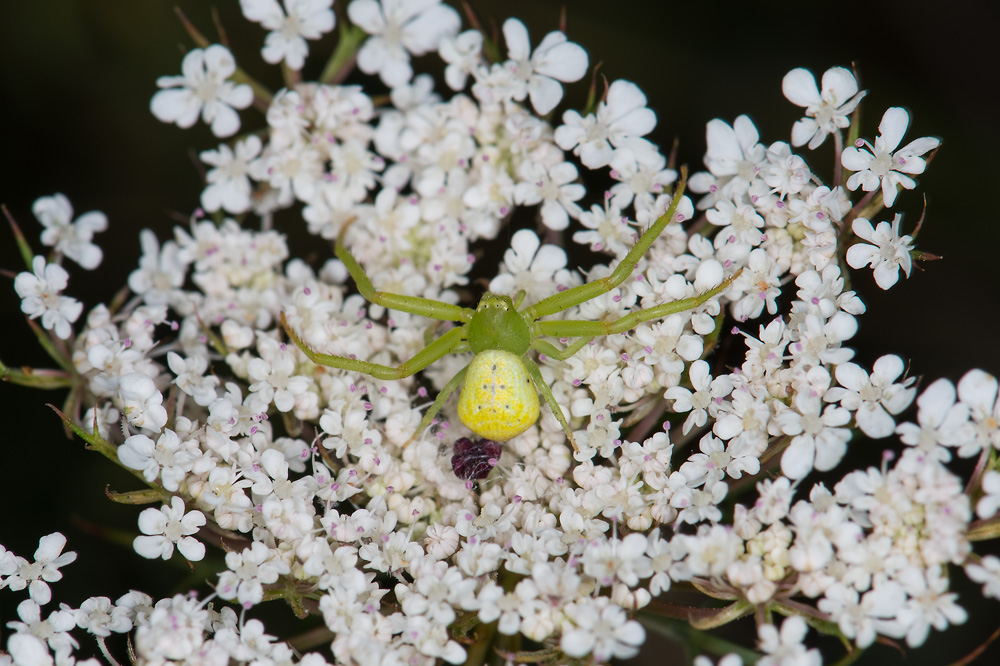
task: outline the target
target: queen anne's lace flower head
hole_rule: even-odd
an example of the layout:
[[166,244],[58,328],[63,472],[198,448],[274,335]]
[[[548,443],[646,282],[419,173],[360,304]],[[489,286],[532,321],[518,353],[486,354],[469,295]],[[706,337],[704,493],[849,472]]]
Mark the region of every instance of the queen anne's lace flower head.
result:
[[[870,267],[883,290],[912,271],[914,242],[894,220],[869,222],[920,174],[936,138],[899,146],[910,116],[898,107],[885,112],[874,147],[862,142],[836,156],[854,174],[840,187],[797,152],[832,137],[836,148],[864,94],[845,68],[829,68],[820,81],[801,67],[786,74],[781,89],[803,112],[788,142],[765,140],[747,114],[706,123],[705,170],[686,180],[699,202],[670,189],[687,171],[648,139],[658,120],[639,84],[615,79],[589,109],[560,110],[564,86],[587,76],[589,55],[559,30],[533,45],[521,20],[461,32],[460,14],[439,0],[354,0],[340,7],[340,46],[317,82],[303,80],[305,58],[337,24],[331,0],[242,0],[243,15],[267,29],[262,57],[281,66],[285,87],[271,94],[219,44],[188,52],[179,77],[162,77],[150,107],[157,118],[186,128],[203,119],[218,137],[235,135],[246,107],[247,132],[199,153],[208,168],[198,210],[167,239],[143,229],[127,297],[89,311],[65,296],[64,256],[90,268],[101,260],[92,236],[107,224],[99,213],[74,216],[61,194],[35,202],[54,260],[36,257],[14,286],[63,369],[39,376],[7,368],[5,378],[73,378],[81,428],[90,443],[150,486],[128,499],[163,501],[139,513],[138,555],[218,564],[214,602],[193,595],[154,600],[136,592],[43,614],[58,567],[72,560],[61,535],[46,536],[33,563],[0,548],[0,587],[30,591],[6,648],[21,663],[72,663],[74,624],[99,638],[130,630],[137,661],[325,665],[320,655],[301,655],[219,599],[248,609],[281,595],[332,633],[329,655],[346,663],[463,663],[480,653],[474,623],[496,623],[498,650],[525,638],[546,647],[532,658],[602,662],[634,656],[646,637],[633,615],[684,582],[735,605],[705,612],[706,624],[756,606],[761,664],[817,664],[804,620],[774,613],[820,613],[858,647],[889,637],[920,645],[931,630],[966,619],[949,586],[947,566],[963,566],[988,596],[1000,596],[1000,563],[972,555],[972,538],[1000,507],[1000,479],[988,460],[1000,443],[1000,383],[983,370],[929,384],[917,399],[916,424],[902,421],[917,392],[903,358],[887,353],[867,369],[849,345],[867,308],[845,272]],[[486,285],[526,309],[573,304],[529,324],[530,380],[551,390],[544,416],[506,442],[468,438],[448,398],[471,359],[466,307]],[[849,450],[897,435],[905,451],[865,470],[841,470]],[[317,239],[306,263],[283,233],[297,210]],[[446,87],[413,70],[414,57],[440,52]],[[952,453],[982,460],[972,485],[949,470]],[[343,83],[353,65],[381,82]],[[206,556],[221,543],[226,557]]]

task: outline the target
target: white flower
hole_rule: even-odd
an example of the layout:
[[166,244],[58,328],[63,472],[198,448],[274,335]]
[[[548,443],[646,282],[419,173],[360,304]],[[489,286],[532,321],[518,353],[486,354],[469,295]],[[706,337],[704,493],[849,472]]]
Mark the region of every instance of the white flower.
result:
[[974,560],[970,559],[965,568],[966,574],[972,581],[983,584],[982,595],[987,598],[991,598],[1000,599],[1000,558],[994,555],[987,555],[978,563]]
[[16,570],[4,580],[6,586],[15,591],[22,590],[27,586],[31,600],[40,605],[47,604],[51,599],[51,590],[47,583],[62,580],[62,573],[59,568],[75,561],[77,557],[76,552],[61,553],[67,540],[61,533],[56,532],[39,538],[39,544],[34,554],[34,562],[29,562],[22,558],[16,558]]
[[119,390],[123,406],[122,410],[127,420],[136,427],[145,428],[155,431],[160,431],[166,423],[168,416],[166,410],[162,405],[163,396],[157,389],[152,379],[140,372],[131,372],[120,376],[119,381]]
[[143,253],[139,261],[139,267],[130,274],[127,281],[130,289],[135,293],[142,296],[144,301],[150,305],[169,304],[174,300],[184,282],[188,267],[179,259],[179,248],[176,242],[168,241],[161,247],[155,233],[148,229],[142,229],[139,235],[140,243]]
[[207,656],[208,648],[205,644],[206,629],[211,625],[212,619],[209,609],[195,596],[176,595],[172,598],[160,599],[149,613],[146,621],[137,625],[135,636],[135,649],[140,661],[150,663],[183,662],[198,660],[213,663],[228,663],[230,657],[228,653]]
[[815,178],[803,158],[791,152],[791,148],[786,142],[776,142],[767,147],[766,156],[769,165],[761,171],[764,182],[783,199],[791,195],[800,193]]
[[145,480],[151,482],[160,477],[163,486],[167,491],[176,492],[188,473],[193,469],[201,454],[197,441],[193,440],[182,441],[174,430],[165,429],[160,435],[155,443],[148,436],[141,434],[130,436],[117,450],[119,461],[128,468],[141,471]]
[[810,150],[814,150],[824,142],[827,136],[849,126],[850,122],[848,117],[858,105],[867,92],[859,92],[856,80],[850,70],[840,67],[827,69],[822,78],[822,93],[817,87],[813,73],[803,68],[796,68],[786,74],[782,82],[782,90],[786,98],[794,104],[805,108],[805,117],[795,122],[792,129],[792,145],[798,147],[807,143]]
[[91,597],[83,602],[80,607],[75,613],[75,618],[77,625],[93,635],[103,637],[109,636],[111,632],[124,633],[131,631],[133,624],[129,617],[126,609],[112,604],[108,597]]
[[605,100],[598,105],[596,113],[584,117],[574,110],[567,110],[563,116],[563,124],[556,129],[554,137],[559,147],[578,155],[585,166],[594,169],[609,164],[614,154],[614,149],[625,143],[629,138],[646,136],[656,125],[656,114],[646,107],[646,97],[636,84],[623,80],[617,80],[610,85]]
[[272,31],[266,36],[264,46],[261,53],[266,62],[273,64],[283,61],[291,70],[299,70],[303,67],[305,57],[308,53],[308,45],[305,39],[317,39],[334,28],[336,20],[332,7],[333,0],[284,0],[284,12],[277,0],[240,0],[241,9],[247,19],[261,24],[265,28]]
[[553,284],[567,286],[572,286],[570,273],[565,269],[567,262],[566,252],[559,246],[546,244],[542,245],[538,236],[531,230],[523,229],[514,233],[511,239],[511,247],[505,252],[499,274],[490,283],[489,290],[494,293],[512,295],[523,289],[526,293],[526,302],[531,303],[552,293]]
[[9,637],[6,647],[13,661],[5,662],[9,664],[17,664],[17,666],[53,666],[54,660],[45,642],[32,634],[22,632],[18,632]]
[[589,63],[586,51],[578,45],[568,41],[562,32],[554,31],[547,34],[532,54],[527,30],[522,21],[511,17],[504,22],[503,31],[508,50],[508,61],[501,66],[509,68],[517,85],[512,96],[515,101],[522,101],[528,94],[535,111],[540,115],[548,114],[560,102],[563,92],[559,81],[567,83],[578,81],[585,75]]
[[138,521],[139,528],[145,536],[139,536],[134,539],[133,546],[138,554],[149,559],[161,558],[167,560],[172,556],[175,546],[188,561],[199,561],[205,557],[205,545],[190,535],[197,533],[200,527],[206,524],[206,518],[201,511],[195,510],[185,514],[185,503],[179,496],[172,496],[170,506],[165,505],[159,509],[149,508],[141,512]]
[[263,585],[276,583],[280,575],[289,573],[290,569],[288,563],[277,557],[277,551],[270,549],[263,543],[255,540],[250,547],[238,552],[234,551],[226,554],[227,571],[222,572],[216,589],[220,597],[228,600],[237,599],[244,608],[248,608],[261,602],[263,597]]
[[706,130],[707,147],[704,162],[712,175],[724,182],[722,190],[726,197],[745,193],[749,187],[759,176],[762,167],[766,161],[766,149],[759,141],[759,133],[752,120],[745,114],[736,118],[732,126],[719,119],[715,119],[707,123]]
[[607,197],[603,206],[594,204],[589,211],[581,211],[578,220],[587,231],[576,231],[573,235],[573,241],[582,244],[589,244],[593,251],[605,251],[619,258],[624,257],[633,245],[636,237],[635,229],[630,225],[627,217],[622,214],[622,210],[616,204],[615,198]]
[[516,204],[533,205],[541,203],[541,220],[547,228],[558,231],[568,228],[570,217],[578,217],[582,211],[575,202],[581,199],[586,193],[586,188],[581,184],[576,182],[578,175],[576,167],[570,162],[561,162],[548,167],[535,161],[524,161],[518,171],[518,175],[521,180],[515,187],[514,195]]
[[823,398],[829,402],[839,402],[845,408],[854,412],[855,419],[862,432],[871,438],[884,438],[892,434],[897,425],[891,415],[898,414],[908,407],[916,394],[916,389],[911,386],[915,381],[912,377],[900,383],[894,383],[905,369],[902,359],[894,354],[881,357],[875,362],[871,376],[854,363],[842,363],[835,368],[835,375],[841,386],[830,388]]
[[73,209],[67,197],[59,192],[49,197],[41,197],[34,202],[32,208],[33,214],[45,228],[40,238],[44,245],[53,247],[58,252],[89,270],[95,269],[101,263],[103,254],[100,248],[91,242],[94,233],[106,230],[108,225],[107,218],[103,213],[96,211],[87,212],[73,221]]
[[865,243],[856,243],[849,248],[846,255],[847,262],[852,268],[859,269],[867,265],[873,266],[875,281],[881,289],[887,290],[897,282],[899,269],[908,277],[912,266],[910,252],[913,247],[910,235],[900,235],[901,214],[897,213],[891,224],[882,220],[875,229],[868,220],[863,218],[856,218],[852,224],[852,229],[858,237],[869,242]]
[[825,596],[817,602],[818,609],[829,614],[845,636],[855,641],[859,647],[866,647],[873,643],[878,632],[892,626],[891,622],[903,607],[907,596],[899,584],[891,580],[874,587],[859,598],[858,591],[837,582],[825,591]]
[[20,309],[32,319],[42,318],[42,326],[47,330],[52,330],[59,339],[68,339],[72,333],[71,323],[75,322],[82,312],[83,304],[70,297],[61,296],[60,292],[68,285],[68,274],[59,264],[47,264],[43,256],[34,256],[32,263],[33,273],[22,272],[16,276],[14,284],[15,291],[22,300]]
[[209,123],[213,134],[220,138],[230,136],[239,130],[240,121],[235,109],[247,108],[253,101],[253,89],[247,84],[235,84],[227,79],[236,72],[236,64],[229,50],[221,45],[212,45],[205,49],[193,49],[182,60],[182,76],[161,76],[156,83],[162,89],[153,96],[150,107],[153,115],[163,122],[175,123],[182,128],[192,127],[200,116],[204,122]]
[[202,161],[215,167],[206,173],[206,186],[201,196],[201,203],[206,212],[215,212],[221,209],[234,214],[244,213],[250,209],[252,202],[252,188],[249,176],[250,172],[250,163],[260,154],[262,146],[260,138],[255,135],[250,135],[236,142],[234,149],[225,144],[220,144],[216,150],[203,151],[200,155]]
[[693,391],[681,386],[670,387],[664,394],[665,399],[674,400],[673,408],[675,412],[691,412],[684,424],[682,431],[685,435],[695,426],[700,427],[705,425],[709,415],[714,417],[717,413],[718,407],[717,399],[721,400],[731,392],[733,387],[728,375],[712,378],[709,363],[699,359],[691,364],[689,370],[689,378]]
[[784,434],[793,436],[792,440],[782,457],[781,464],[782,473],[794,480],[803,478],[815,468],[820,471],[829,471],[839,463],[846,451],[846,446],[852,432],[845,427],[852,417],[848,410],[828,404],[824,409],[821,400],[804,392],[796,393],[793,403],[794,409],[785,409],[776,416],[774,422]]
[[823,663],[818,649],[807,650],[803,643],[808,631],[808,627],[804,619],[799,616],[790,616],[783,621],[780,631],[771,624],[763,624],[758,627],[759,647],[766,655],[757,662],[758,666],[819,666]]
[[[859,138],[855,146],[849,146],[842,152],[841,161],[843,166],[854,172],[847,181],[847,188],[854,191],[860,186],[866,192],[874,191],[881,184],[884,206],[892,207],[897,194],[897,185],[909,190],[915,188],[915,181],[906,174],[920,174],[925,170],[926,162],[921,156],[939,146],[940,142],[937,138],[927,137],[916,139],[894,153],[908,127],[909,117],[905,109],[893,106],[886,111],[879,126],[879,135],[876,139],[874,147]],[[868,152],[861,152],[860,147],[866,147]]]
[[1000,400],[998,400],[998,381],[996,377],[980,369],[973,369],[966,373],[959,382],[957,388],[959,398],[962,403],[968,406],[972,428],[968,440],[961,445],[958,451],[959,457],[971,457],[991,448],[1000,450]]
[[582,598],[564,607],[565,619],[560,647],[569,657],[581,658],[591,653],[594,662],[603,663],[613,658],[626,659],[635,656],[645,637],[644,629],[637,621],[628,619],[624,609],[611,603],[607,597],[599,597],[591,599]]
[[917,647],[925,643],[931,627],[943,632],[951,624],[962,624],[968,619],[968,613],[956,603],[959,594],[949,591],[949,579],[940,569],[911,566],[903,570],[897,577],[904,587],[908,597],[905,606],[897,613],[896,622],[900,627],[898,634],[904,632],[908,646]]
[[[33,598],[18,603],[17,612],[21,621],[10,622],[6,625],[17,632],[9,640],[7,647],[18,666],[52,665],[53,661],[48,649],[56,653],[57,664],[73,664],[72,653],[79,645],[69,632],[76,626],[73,612],[67,607],[50,613],[47,617],[43,618],[40,605]],[[0,663],[10,664],[12,662],[0,660]]]
[[716,663],[712,661],[712,659],[704,655],[700,655],[694,658],[693,666],[743,666],[743,661],[741,656],[735,653],[731,653],[724,656]]
[[247,402],[256,412],[265,412],[272,401],[279,411],[288,412],[294,407],[297,397],[308,391],[311,381],[309,377],[294,374],[296,367],[296,359],[290,349],[284,348],[269,338],[260,338],[258,346],[263,358],[252,358],[247,365],[248,379],[252,382],[249,388],[251,392]]
[[918,448],[942,462],[947,462],[951,457],[950,452],[944,446],[959,446],[967,442],[972,436],[972,429],[969,423],[969,410],[967,405],[956,401],[956,391],[954,385],[948,380],[943,378],[934,382],[924,389],[917,399],[918,410],[917,417],[918,424],[908,423],[899,424],[896,431],[903,443]]
[[197,404],[203,406],[209,406],[217,397],[216,388],[220,382],[219,378],[214,375],[205,376],[204,374],[208,368],[208,359],[203,356],[192,356],[185,359],[174,352],[168,352],[167,359],[169,367],[178,376],[172,382],[188,395],[192,396]]
[[483,34],[477,30],[467,30],[454,37],[448,36],[443,38],[439,46],[439,55],[448,65],[445,69],[445,81],[452,90],[461,90],[465,87],[468,76],[482,63]]
[[358,53],[357,62],[359,69],[366,74],[378,74],[386,85],[393,87],[406,83],[412,78],[413,71],[410,62],[410,55],[422,55],[437,49],[443,38],[455,35],[460,27],[461,19],[456,11],[438,0],[353,0],[347,9],[350,20],[372,36],[364,42]]

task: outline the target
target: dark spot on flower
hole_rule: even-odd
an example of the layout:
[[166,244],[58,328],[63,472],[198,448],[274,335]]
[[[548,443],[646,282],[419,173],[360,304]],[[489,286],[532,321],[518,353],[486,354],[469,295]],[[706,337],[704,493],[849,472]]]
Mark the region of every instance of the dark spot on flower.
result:
[[474,441],[463,437],[454,442],[454,451],[451,461],[453,470],[457,477],[464,480],[477,480],[486,478],[500,457],[501,449],[500,443],[490,440],[482,439]]

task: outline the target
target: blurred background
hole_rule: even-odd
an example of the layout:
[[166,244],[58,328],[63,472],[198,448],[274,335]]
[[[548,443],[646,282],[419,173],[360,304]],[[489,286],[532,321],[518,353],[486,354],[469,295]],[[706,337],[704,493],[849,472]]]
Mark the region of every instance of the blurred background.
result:
[[[781,96],[781,77],[793,67],[808,67],[819,77],[830,66],[856,67],[866,96],[860,135],[873,141],[881,115],[888,106],[906,106],[912,122],[903,143],[928,134],[944,140],[916,193],[903,192],[896,205],[911,232],[927,194],[927,217],[917,246],[944,259],[925,264],[887,293],[877,288],[868,269],[855,273],[854,284],[869,308],[855,341],[860,362],[867,365],[884,353],[898,353],[910,362],[909,373],[926,384],[941,376],[955,380],[975,366],[1000,374],[1000,277],[1000,198],[1000,140],[995,99],[999,83],[996,40],[1000,11],[989,2],[914,3],[903,0],[863,3],[678,3],[627,1],[471,0],[488,28],[513,15],[526,21],[534,44],[558,25],[565,4],[569,39],[583,45],[608,81],[624,78],[639,84],[660,119],[651,139],[666,147],[678,138],[678,161],[698,170],[704,150],[705,123],[716,116],[729,122],[745,112],[757,123],[763,144],[787,139],[800,110]],[[161,239],[197,205],[200,188],[197,153],[218,144],[202,124],[185,131],[156,121],[148,111],[157,76],[179,74],[182,54],[192,46],[169,2],[103,0],[40,0],[0,3],[0,115],[3,153],[0,195],[38,252],[40,227],[29,212],[34,199],[61,191],[70,198],[76,214],[98,209],[109,215],[110,229],[96,238],[106,253],[103,267],[90,274],[72,264],[69,293],[89,307],[112,298],[138,263],[138,230],[151,227]],[[140,560],[127,548],[138,509],[108,503],[103,490],[135,490],[135,481],[63,436],[60,424],[44,403],[61,404],[64,397],[0,384],[5,427],[2,435],[0,543],[29,558],[42,535],[60,529],[80,556],[56,590],[56,599],[75,606],[92,593],[116,597],[142,581],[146,592],[162,596],[198,584],[198,574]],[[281,85],[278,71],[258,58],[264,30],[241,19],[236,0],[176,2],[203,33],[215,39],[212,11],[216,10],[238,62],[274,90]],[[956,585],[971,616],[967,625],[930,638],[926,647],[907,656],[910,664],[944,664],[967,655],[999,626],[996,602],[975,602],[978,592],[956,571]],[[10,280],[0,277],[0,357],[7,365],[45,367],[48,363],[23,320]],[[24,271],[8,231],[0,230],[0,270]],[[803,154],[817,172],[828,176],[833,158],[830,140],[814,154]],[[859,663],[901,663],[903,657],[889,648],[875,647]],[[12,595],[0,592],[0,628],[13,619]],[[580,105],[587,91],[583,83],[571,88],[567,100]],[[310,47],[313,54],[329,53],[334,33]],[[306,77],[318,75],[324,57],[307,62]],[[261,124],[253,111],[243,111],[244,128]],[[674,663],[653,647],[649,663]],[[997,663],[1000,652],[994,647],[978,663]],[[866,453],[876,461],[882,445]]]

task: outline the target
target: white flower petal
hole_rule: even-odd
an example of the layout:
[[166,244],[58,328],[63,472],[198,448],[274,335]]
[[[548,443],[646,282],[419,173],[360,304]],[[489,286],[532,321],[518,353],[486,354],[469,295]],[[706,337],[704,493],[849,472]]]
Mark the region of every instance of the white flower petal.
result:
[[907,111],[900,107],[891,107],[885,112],[879,126],[879,131],[882,142],[883,149],[890,152],[894,150],[898,145],[906,131],[909,121],[909,117]]
[[807,107],[821,104],[821,100],[814,76],[809,70],[802,68],[797,68],[790,71],[782,78],[782,91],[786,98],[794,104],[801,107]]

